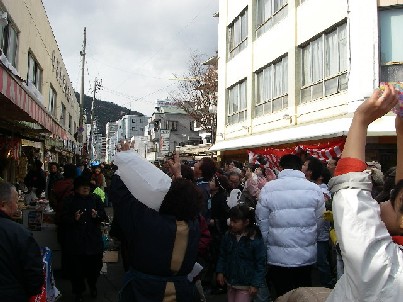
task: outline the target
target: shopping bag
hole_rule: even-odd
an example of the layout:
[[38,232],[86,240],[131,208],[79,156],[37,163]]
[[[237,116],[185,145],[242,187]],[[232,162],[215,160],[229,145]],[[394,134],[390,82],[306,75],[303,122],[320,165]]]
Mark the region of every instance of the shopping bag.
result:
[[170,177],[154,165],[133,151],[132,150],[119,152],[114,156],[114,164],[118,166],[118,170],[117,173],[133,196],[145,205],[150,208],[158,211],[164,198],[170,187],[172,181]]

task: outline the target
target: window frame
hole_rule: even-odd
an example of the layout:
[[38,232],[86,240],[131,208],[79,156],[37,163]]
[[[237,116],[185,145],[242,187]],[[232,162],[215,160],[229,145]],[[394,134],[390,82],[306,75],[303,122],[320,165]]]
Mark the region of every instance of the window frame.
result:
[[[31,82],[36,88],[40,93],[42,89],[43,71],[43,70],[38,62],[36,58],[30,50],[28,53],[28,67],[27,78],[27,82]],[[31,68],[31,64],[33,61],[34,65],[32,72],[32,76],[34,77],[34,81],[33,82],[30,78]]]
[[[19,30],[9,17],[7,17],[7,21],[8,23],[4,26],[0,26],[1,37],[0,38],[0,47],[2,50],[7,59],[11,64],[12,66],[16,68],[17,66],[18,59],[19,37]],[[12,32],[13,30],[15,39],[14,38],[14,43],[12,43],[11,42],[11,30]],[[14,48],[13,54],[9,52],[13,49],[9,47],[11,46],[9,45],[13,44]]]
[[[228,41],[227,46],[228,58],[231,59],[247,47],[248,35],[248,7],[244,8],[240,13],[227,27],[227,35]],[[235,46],[234,40],[234,36],[235,30],[239,27],[240,33],[240,40]],[[246,24],[246,29],[243,29],[242,24]],[[242,36],[245,32],[246,36]]]
[[[256,0],[256,12],[255,16],[256,26],[255,30],[256,38],[260,37],[263,34],[286,17],[288,14],[288,0]],[[263,16],[264,20],[259,20],[259,13],[261,14],[265,11],[262,8],[266,2],[270,2],[271,10],[271,15],[267,16]],[[280,1],[284,2],[280,7],[275,8],[276,1]]]
[[[349,65],[347,53],[348,49],[347,23],[344,21],[321,33],[313,39],[300,46],[300,73],[301,79],[300,86],[300,104],[310,102],[337,94],[348,89],[348,75]],[[337,33],[337,49],[338,71],[333,73],[328,73],[330,66],[329,62],[333,62],[334,60],[328,56],[331,49],[327,44],[327,38],[335,32]],[[314,74],[314,64],[319,62],[312,59],[315,57],[315,50],[312,50],[314,46],[320,48],[321,62],[320,75],[316,78]],[[309,51],[309,70],[305,69],[305,51]],[[344,45],[344,50],[345,62],[342,61],[343,57],[341,56],[342,52],[341,45]],[[344,38],[340,39],[342,31],[344,28]],[[308,82],[306,80],[306,75],[310,76]],[[346,68],[341,68],[343,63]],[[315,45],[320,43],[320,46]]]
[[[231,125],[245,121],[247,118],[247,78],[245,78],[233,85],[227,88],[227,107],[226,124]],[[234,101],[230,98],[235,94],[237,98],[237,104],[238,108],[234,111]],[[242,101],[242,93],[245,99]],[[243,89],[242,85],[244,85],[244,91],[241,90]],[[234,91],[234,93],[231,92]]]
[[[53,115],[57,114],[56,113],[57,103],[57,93],[52,84],[50,84],[49,93],[49,112]],[[53,99],[52,97],[53,95]]]
[[[255,72],[255,107],[254,113],[255,117],[259,117],[277,112],[288,108],[288,54],[287,54],[272,62]],[[267,81],[271,87],[267,88],[269,94],[267,98],[263,99],[264,98],[261,94],[260,84]],[[277,68],[281,68],[281,79],[277,79]],[[280,83],[280,93],[276,93],[276,83]],[[275,105],[280,102],[280,107],[277,109]]]

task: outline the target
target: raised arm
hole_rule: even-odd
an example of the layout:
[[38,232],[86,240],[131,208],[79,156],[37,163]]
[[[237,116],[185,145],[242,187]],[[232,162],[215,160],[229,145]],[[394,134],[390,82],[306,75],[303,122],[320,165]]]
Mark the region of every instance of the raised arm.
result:
[[382,95],[380,90],[376,90],[369,99],[363,102],[357,109],[354,115],[348,134],[341,158],[349,157],[358,159],[364,162],[365,160],[365,150],[367,131],[369,124],[389,112],[397,103],[397,93],[393,86],[387,86]]

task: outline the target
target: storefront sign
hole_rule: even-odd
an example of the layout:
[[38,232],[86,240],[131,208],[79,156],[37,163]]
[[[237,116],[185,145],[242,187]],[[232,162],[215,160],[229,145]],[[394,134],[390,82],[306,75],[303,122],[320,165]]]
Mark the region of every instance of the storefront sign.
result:
[[163,155],[167,154],[170,150],[169,151],[170,144],[169,140],[170,136],[170,130],[160,130],[160,146],[161,154]]

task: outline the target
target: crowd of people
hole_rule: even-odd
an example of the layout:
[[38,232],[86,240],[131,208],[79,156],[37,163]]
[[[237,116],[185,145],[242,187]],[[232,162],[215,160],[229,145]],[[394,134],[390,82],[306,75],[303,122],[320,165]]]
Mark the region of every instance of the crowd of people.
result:
[[[41,163],[37,162],[33,171],[28,174],[25,183],[30,190],[36,189],[35,193],[45,192],[57,213],[59,238],[65,257],[64,269],[68,270],[76,300],[80,302],[87,283],[92,297],[97,297],[96,281],[99,274],[103,250],[100,223],[108,220],[101,198],[93,193],[98,189],[107,192],[107,199],[114,208],[111,236],[120,241],[124,267],[126,274],[119,296],[119,301],[207,301],[206,293],[227,293],[228,302],[265,301],[289,301],[299,293],[298,289],[313,286],[312,269],[318,270],[320,286],[328,289],[324,298],[328,301],[400,301],[403,291],[403,160],[403,119],[396,117],[397,147],[397,166],[382,173],[379,163],[365,163],[366,132],[368,125],[391,110],[397,103],[396,91],[389,85],[381,95],[378,90],[356,110],[341,157],[324,162],[308,154],[298,155],[290,154],[282,156],[276,169],[270,169],[262,156],[243,164],[237,161],[230,161],[220,168],[212,158],[204,157],[192,167],[181,162],[178,154],[167,160],[165,168],[159,169],[132,152],[127,142],[115,157],[117,169],[111,169],[110,177],[104,177],[103,167],[95,167],[93,171],[83,170],[77,178],[77,167],[65,164],[63,175],[58,173],[58,165],[51,163],[48,177],[41,170]],[[7,301],[21,301],[39,291],[40,277],[39,249],[29,232],[7,220],[15,209],[16,189],[3,182],[0,186],[0,237],[19,235],[10,245],[0,247],[0,295]],[[9,252],[19,244],[27,248],[16,260]],[[12,274],[13,278],[5,278],[3,272]],[[10,268],[7,262],[14,263],[18,268]],[[11,299],[18,290],[19,300]]]

